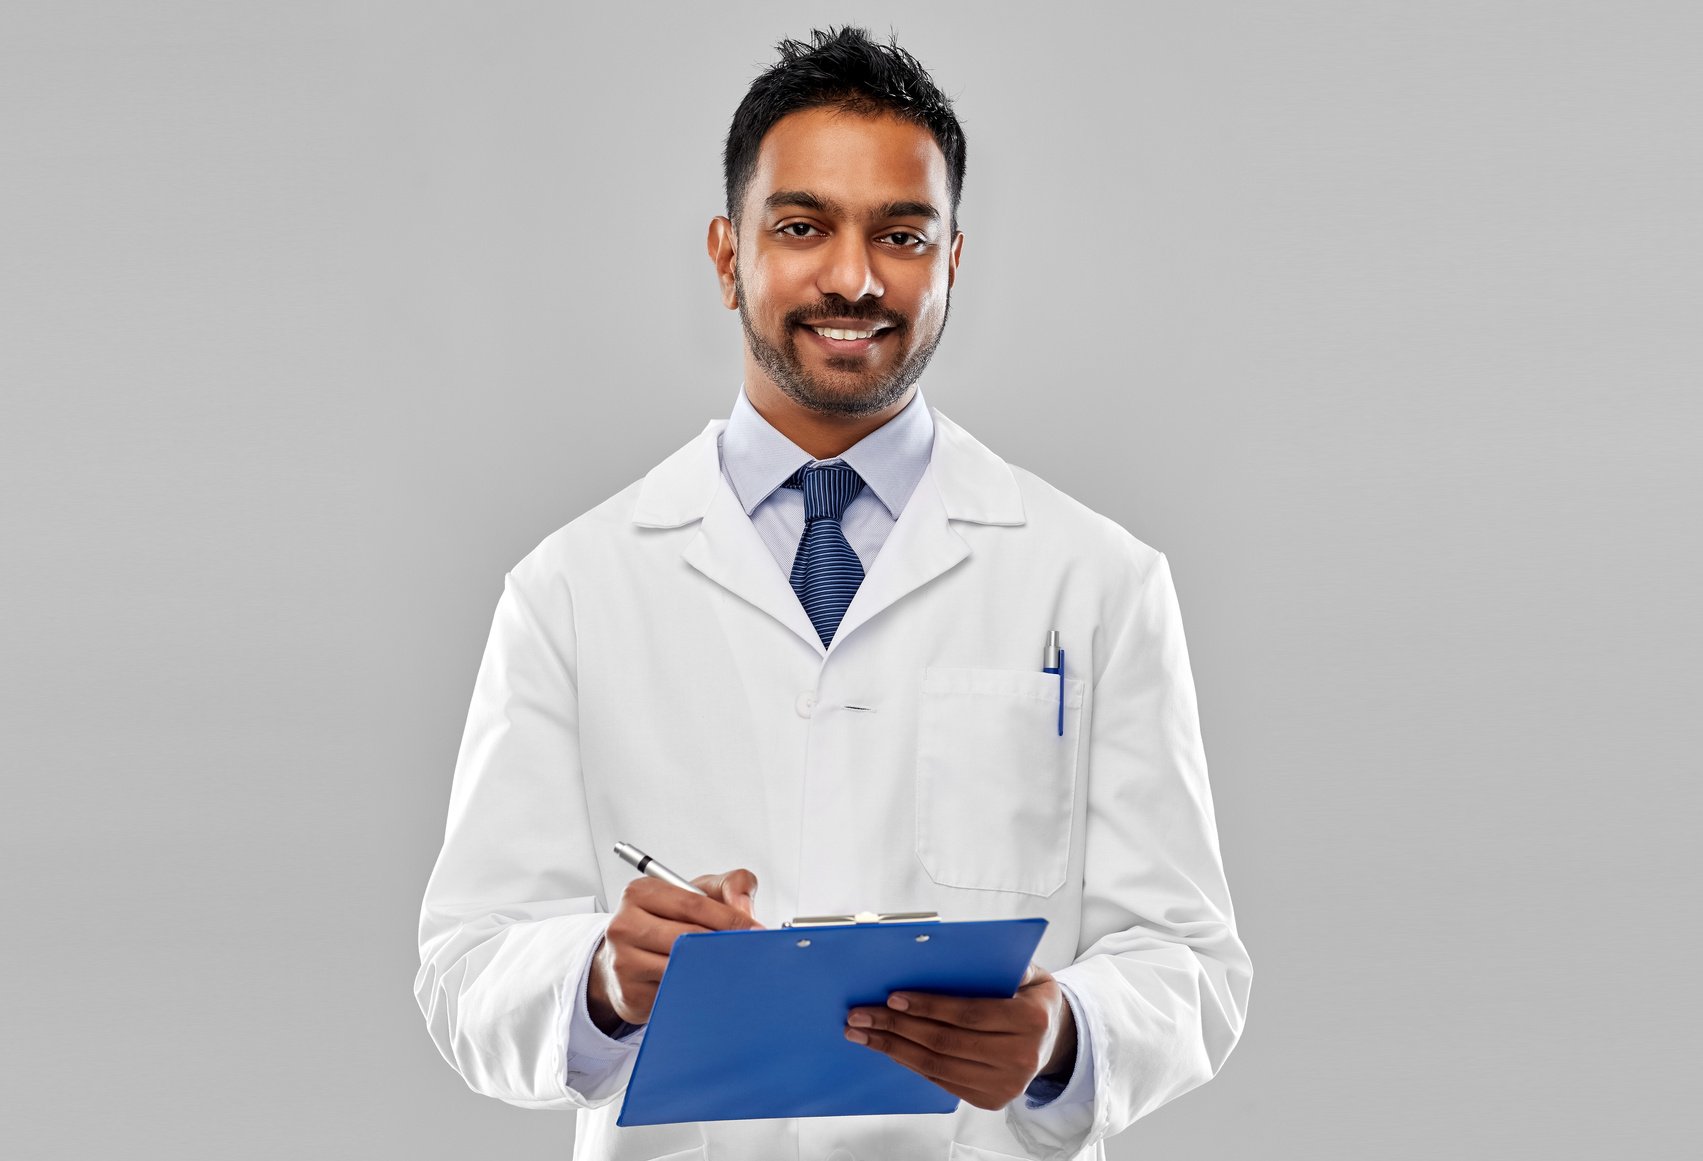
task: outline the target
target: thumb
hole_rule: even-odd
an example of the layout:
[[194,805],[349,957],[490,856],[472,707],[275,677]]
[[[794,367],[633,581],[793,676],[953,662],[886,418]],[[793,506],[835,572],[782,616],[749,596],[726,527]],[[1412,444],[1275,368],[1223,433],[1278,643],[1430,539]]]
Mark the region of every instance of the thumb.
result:
[[707,876],[701,886],[724,903],[753,916],[754,896],[757,890],[758,882],[756,875],[748,869],[740,868],[718,875]]
[[748,914],[754,914],[754,896],[758,888],[758,881],[754,872],[741,868],[729,873],[725,881],[724,889],[731,904],[742,909]]

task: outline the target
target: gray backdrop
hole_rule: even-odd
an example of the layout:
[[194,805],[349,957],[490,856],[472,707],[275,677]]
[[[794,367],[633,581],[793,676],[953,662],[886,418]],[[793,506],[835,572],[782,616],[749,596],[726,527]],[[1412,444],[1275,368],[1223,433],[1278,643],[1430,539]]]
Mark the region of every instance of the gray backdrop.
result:
[[1112,1157],[1575,1158],[1674,1151],[1699,1082],[1695,964],[1699,438],[1698,7],[1679,3],[791,4],[11,3],[0,27],[6,753],[6,1152],[30,1157],[564,1158],[574,1121],[474,1096],[436,1054],[411,994],[418,903],[438,844],[473,679],[505,571],[551,531],[633,480],[731,406],[740,378],[738,317],[721,309],[702,238],[721,205],[720,148],[733,108],[779,37],[847,21],[898,34],[956,100],[969,138],[964,251],[948,333],[923,382],[931,400],[985,442],[1168,553],[1184,606],[1228,875],[1256,974],[1247,1033],[1219,1077],[1114,1139]]

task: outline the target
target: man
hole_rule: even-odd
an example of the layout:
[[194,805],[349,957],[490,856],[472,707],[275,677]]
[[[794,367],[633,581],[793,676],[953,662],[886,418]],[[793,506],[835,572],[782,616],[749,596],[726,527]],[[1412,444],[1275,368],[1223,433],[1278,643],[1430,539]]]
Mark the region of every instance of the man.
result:
[[[457,761],[444,844],[422,904],[417,998],[438,1048],[474,1090],[523,1107],[579,1110],[576,1158],[898,1158],[1103,1156],[1102,1140],[1217,1073],[1243,1029],[1252,979],[1224,878],[1179,607],[1165,556],[988,449],[924,401],[917,383],[942,334],[965,235],[955,227],[966,147],[950,105],[910,54],[850,28],[780,45],[782,60],[754,82],[734,117],[724,159],[729,215],[712,221],[707,242],[726,306],[741,313],[745,377],[732,410],[634,484],[548,537],[506,576]],[[947,920],[1042,915],[1049,926],[1017,996],[991,1000],[908,994],[847,1013],[846,1039],[912,1069],[963,1099],[954,1115],[736,1120],[619,1129],[614,1121],[674,938],[684,933],[777,925],[793,915],[934,910]],[[705,897],[635,873],[612,852],[626,840],[690,875]],[[1053,630],[1066,655],[1063,677],[1041,671]]]

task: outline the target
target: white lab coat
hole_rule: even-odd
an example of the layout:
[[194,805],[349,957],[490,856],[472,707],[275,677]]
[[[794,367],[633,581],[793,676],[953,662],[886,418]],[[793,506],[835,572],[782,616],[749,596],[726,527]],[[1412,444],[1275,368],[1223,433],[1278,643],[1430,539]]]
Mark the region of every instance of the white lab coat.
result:
[[[578,1109],[575,1159],[913,1159],[1104,1156],[1102,1139],[1214,1076],[1239,1039],[1248,1009],[1252,962],[1233,925],[1179,607],[1166,557],[1027,471],[1007,464],[934,408],[933,457],[826,649],[718,466],[719,419],[631,486],[549,536],[508,573],[477,678],[451,790],[445,841],[423,898],[416,997],[438,1049],[474,1091],[529,1109]],[[633,872],[611,848],[629,840],[687,876],[748,866],[760,877],[755,916],[768,927],[800,914],[932,910],[948,920],[1040,915],[1050,922],[1035,961],[1069,983],[1084,1008],[1094,1052],[1092,1125],[1066,1137],[1021,1098],[994,1112],[962,1102],[956,1114],[713,1122],[625,1129],[615,1126],[630,1062],[606,1091],[580,1092],[565,1082],[572,989]],[[1059,629],[1066,660],[1065,737],[1057,735],[1057,677],[1040,672],[1048,630]]]

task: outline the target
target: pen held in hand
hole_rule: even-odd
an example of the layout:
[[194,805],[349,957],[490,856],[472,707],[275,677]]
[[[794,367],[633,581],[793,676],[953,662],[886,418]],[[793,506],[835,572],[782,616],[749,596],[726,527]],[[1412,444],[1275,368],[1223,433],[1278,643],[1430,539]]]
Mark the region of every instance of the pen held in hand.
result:
[[624,842],[617,842],[614,848],[616,854],[640,872],[696,894],[707,896],[707,893],[632,845]]

